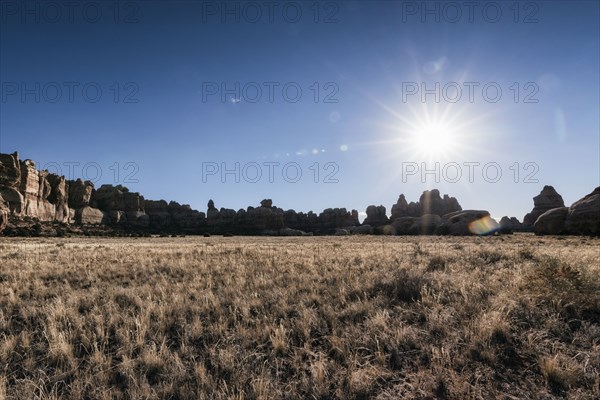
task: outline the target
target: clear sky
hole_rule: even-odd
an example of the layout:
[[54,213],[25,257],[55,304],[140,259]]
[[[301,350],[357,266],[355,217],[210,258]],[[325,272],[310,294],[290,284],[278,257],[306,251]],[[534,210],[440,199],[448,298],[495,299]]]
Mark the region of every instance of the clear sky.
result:
[[423,190],[433,188],[457,197],[463,208],[488,209],[493,216],[522,216],[532,209],[532,199],[547,183],[554,186],[568,205],[600,185],[599,100],[600,84],[599,1],[486,2],[328,1],[267,2],[145,1],[129,2],[93,1],[75,5],[69,1],[42,2],[2,1],[0,11],[0,152],[18,152],[70,178],[84,177],[101,183],[121,183],[151,199],[175,200],[203,211],[211,197],[218,207],[241,209],[270,197],[279,208],[319,212],[328,206],[364,210],[370,204],[385,205],[389,211],[400,193],[416,201]]

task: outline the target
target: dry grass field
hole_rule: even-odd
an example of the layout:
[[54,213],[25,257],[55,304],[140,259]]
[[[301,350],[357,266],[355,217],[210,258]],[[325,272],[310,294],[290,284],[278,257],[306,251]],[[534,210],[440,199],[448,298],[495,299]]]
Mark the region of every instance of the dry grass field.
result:
[[600,239],[573,237],[562,238],[514,235],[495,237],[320,237],[298,238],[212,237],[113,239],[106,238],[0,239],[0,398],[13,399],[421,399],[600,399]]

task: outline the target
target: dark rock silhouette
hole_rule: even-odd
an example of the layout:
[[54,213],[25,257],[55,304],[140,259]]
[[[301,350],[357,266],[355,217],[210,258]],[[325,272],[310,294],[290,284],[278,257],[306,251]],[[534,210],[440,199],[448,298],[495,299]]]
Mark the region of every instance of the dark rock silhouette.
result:
[[570,206],[565,225],[566,230],[572,234],[600,235],[600,187],[596,187],[594,191],[574,203]]
[[156,201],[152,200],[145,200],[144,205],[146,214],[149,216],[149,224],[155,227],[160,230],[167,227],[171,225],[172,221],[171,209],[169,208],[169,204],[164,200],[160,200]]
[[415,223],[420,219],[416,217],[399,217],[394,220],[391,224],[395,231],[397,235],[411,235],[414,230],[410,228],[412,228]]
[[170,220],[173,225],[169,230],[188,233],[194,233],[196,229],[204,224],[206,218],[204,213],[193,209],[187,204],[180,204],[174,201],[170,201],[167,207],[167,210],[170,216]]
[[271,199],[265,199],[261,201],[261,207],[267,208],[271,208],[273,203]]
[[129,192],[127,188],[121,186],[103,185],[100,188],[92,192],[91,202],[99,209],[107,211],[119,210],[124,211],[144,211],[144,198],[138,193]]
[[[538,210],[550,207],[536,218],[533,224],[533,231],[539,235],[556,235],[560,234],[581,235],[600,235],[600,186],[589,194],[578,200],[569,207],[565,207],[561,197],[554,190],[551,186],[545,186],[539,196],[534,197],[534,210],[525,216],[529,222],[536,214]],[[556,207],[551,207],[551,205],[562,204]]]
[[430,235],[435,233],[438,227],[441,223],[442,218],[436,214],[425,214],[415,220],[413,224],[409,229],[409,234],[416,235]]
[[10,154],[0,154],[0,232],[11,224],[18,224],[27,220],[55,224],[103,227],[102,232],[114,230],[166,234],[231,234],[295,236],[311,234],[324,235],[373,234],[397,235],[450,234],[456,235],[506,233],[535,228],[537,234],[571,233],[576,234],[600,234],[600,187],[566,209],[560,195],[550,186],[545,186],[539,195],[534,198],[534,208],[522,224],[515,218],[503,217],[500,224],[491,219],[487,211],[463,210],[455,198],[440,194],[436,189],[424,191],[417,202],[407,202],[405,196],[401,193],[388,218],[385,206],[367,206],[365,223],[360,224],[357,210],[349,211],[345,208],[327,208],[318,214],[311,211],[307,213],[275,207],[272,199],[263,199],[257,207],[236,210],[216,207],[213,200],[208,200],[206,213],[192,209],[189,205],[161,200],[149,200],[123,186],[103,185],[96,190],[92,182],[79,179],[67,181],[64,177],[44,171],[38,171],[34,162],[30,160],[19,161],[19,153]]
[[557,193],[555,189],[551,186],[545,185],[539,195],[538,195],[533,198],[534,202],[534,207],[530,213],[526,214],[523,220],[523,224],[526,228],[531,229],[539,216],[540,216],[547,211],[554,208],[565,207],[564,202],[561,195]]
[[600,235],[600,187],[597,187],[594,191],[575,202],[569,207],[558,207],[547,211],[536,219],[534,226],[534,233],[542,235],[567,234],[582,235]]
[[494,233],[493,231],[477,233],[473,228],[472,224],[478,221],[483,221],[487,220],[498,225],[490,216],[489,212],[484,210],[461,210],[444,215],[441,219],[441,221],[436,231],[437,234],[446,235],[461,235],[484,234]]
[[424,191],[420,197],[418,202],[407,203],[405,196],[401,194],[398,199],[397,203],[392,206],[391,214],[392,214],[390,219],[392,222],[399,218],[406,217],[420,217],[427,214],[442,216],[451,212],[460,211],[462,209],[456,198],[446,195],[442,198],[438,189],[434,189],[429,191]]
[[375,227],[385,225],[389,222],[388,218],[386,214],[386,208],[381,205],[379,206],[369,205],[366,210],[367,217],[362,223],[366,225],[370,225]]
[[410,211],[409,209],[409,205],[404,195],[405,194],[400,194],[397,202],[392,206],[391,211],[391,221],[394,221],[399,218],[404,217],[415,217],[421,212],[417,209],[414,204],[416,203],[410,203],[414,205]]
[[360,225],[359,223],[357,210],[353,210],[349,212],[346,208],[329,208],[318,214],[311,211],[307,213],[299,212],[292,210],[284,211],[284,224],[289,227],[307,232],[312,232],[316,234],[334,234],[337,229],[344,229],[349,230],[349,228]]
[[510,234],[514,232],[523,232],[525,229],[523,225],[516,217],[511,217],[505,216],[501,218],[500,223],[500,232],[506,234]]
[[364,224],[359,226],[353,227],[350,231],[351,234],[356,234],[360,235],[365,234],[370,234],[374,233],[374,231],[373,227],[367,224]]
[[304,236],[305,234],[305,232],[298,230],[289,228],[285,227],[287,228],[282,228],[278,231],[278,235],[283,236]]
[[534,232],[537,234],[541,234],[556,235],[566,233],[565,223],[569,209],[568,207],[559,207],[547,211],[538,217],[534,224]]

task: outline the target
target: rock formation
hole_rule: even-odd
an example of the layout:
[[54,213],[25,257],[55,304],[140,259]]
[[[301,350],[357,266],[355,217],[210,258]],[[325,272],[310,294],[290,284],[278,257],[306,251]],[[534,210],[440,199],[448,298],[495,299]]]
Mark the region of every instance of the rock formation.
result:
[[171,226],[172,220],[171,211],[169,208],[169,204],[164,200],[160,200],[156,201],[152,200],[145,200],[144,205],[145,211],[149,218],[149,224],[157,230],[160,231],[167,227]]
[[278,233],[281,236],[302,236],[306,233],[304,232],[299,230],[288,228],[281,228]]
[[540,234],[600,234],[600,187],[568,208],[564,206],[561,196],[550,186],[545,186],[539,195],[534,198],[534,207],[522,224],[515,218],[504,217],[499,224],[491,218],[487,211],[463,210],[456,199],[447,195],[441,196],[438,190],[424,191],[417,202],[407,202],[405,196],[401,194],[391,210],[391,219],[386,216],[386,207],[370,205],[367,209],[364,224],[360,224],[357,211],[344,208],[327,208],[320,213],[285,210],[274,206],[272,199],[262,199],[259,206],[236,210],[216,207],[213,200],[208,201],[206,213],[192,209],[190,205],[162,200],[145,200],[143,196],[120,185],[103,185],[96,190],[91,181],[73,180],[68,181],[62,176],[38,170],[32,160],[20,161],[18,153],[0,155],[0,232],[8,226],[13,234],[19,230],[18,223],[46,222],[90,226],[101,226],[105,232],[115,231],[169,234],[234,234],[296,236],[310,234],[324,235],[373,234],[421,235],[425,234],[480,235],[498,232],[508,233],[529,228]]
[[415,222],[420,219],[416,217],[399,217],[392,222],[391,226],[393,226],[397,235],[408,235],[412,234],[413,230],[411,229]]
[[393,221],[399,218],[404,217],[415,217],[420,215],[420,210],[416,209],[415,203],[410,203],[414,205],[410,211],[409,209],[409,205],[404,195],[405,194],[400,194],[397,202],[392,206],[391,211],[391,220]]
[[42,221],[50,221],[54,219],[55,209],[47,200],[51,190],[50,184],[46,178],[48,174],[46,171],[37,171],[34,161],[26,160],[21,163],[21,174],[19,191],[23,196],[22,212],[26,215],[36,218]]
[[449,213],[462,210],[462,209],[456,198],[446,195],[442,198],[438,189],[434,189],[430,191],[424,191],[420,197],[418,202],[407,203],[405,197],[402,193],[398,199],[397,203],[392,206],[391,214],[392,214],[390,219],[392,222],[399,218],[406,217],[420,217],[427,214],[442,216]]
[[414,235],[430,235],[435,233],[438,227],[441,223],[441,217],[436,214],[425,214],[415,220],[409,229],[409,234]]
[[98,209],[87,206],[77,210],[75,214],[75,219],[76,223],[84,225],[93,225],[104,224],[108,223],[108,214]]
[[11,214],[18,216],[27,216],[43,221],[69,222],[68,191],[68,185],[64,178],[44,171],[38,171],[34,162],[30,160],[20,161],[18,153],[11,154],[0,154],[0,193]]
[[369,205],[366,210],[367,217],[363,222],[363,224],[368,225],[375,226],[373,227],[385,225],[389,222],[386,212],[386,208],[381,205],[379,206]]
[[144,211],[144,198],[137,193],[132,193],[126,188],[120,185],[116,186],[108,185],[102,185],[100,188],[92,192],[92,203],[96,205],[98,209],[109,211],[119,210],[124,211]]
[[307,213],[299,212],[292,210],[283,211],[283,220],[285,225],[291,228],[318,234],[334,234],[337,229],[344,229],[348,230],[352,227],[359,225],[358,214],[358,210],[353,210],[349,211],[345,208],[329,208],[324,210],[318,215],[311,211]]
[[534,224],[534,232],[537,234],[541,234],[556,235],[566,233],[565,223],[569,209],[568,207],[559,207],[547,211],[538,217]]
[[164,200],[152,201],[154,200],[144,200],[144,211],[148,218],[146,222],[143,216],[138,217],[137,225],[146,224],[155,232],[188,233],[202,233],[198,231],[206,226],[206,217],[205,213],[194,210],[188,205],[180,205],[179,203],[172,201],[168,203]]
[[600,235],[600,187],[597,187],[594,191],[572,204],[569,208],[568,214],[565,223],[565,227],[568,233],[573,234],[596,235]]
[[68,203],[71,208],[76,209],[82,208],[88,206],[90,203],[92,193],[94,186],[92,182],[88,181],[83,181],[80,179],[68,181]]
[[408,203],[404,195],[400,195],[397,202],[392,207],[391,212],[392,216],[388,219],[385,213],[385,207],[381,206],[369,206],[366,211],[367,217],[363,224],[374,227],[374,233],[381,234],[414,235],[423,234],[433,234],[437,229],[443,215],[453,212],[458,211],[462,209],[457,200],[453,197],[446,195],[442,198],[438,189],[424,191],[417,202]]
[[200,228],[205,225],[206,218],[205,213],[192,209],[190,205],[186,204],[182,205],[174,201],[170,201],[167,207],[167,211],[170,217],[169,219],[172,225],[170,231],[175,231],[189,233],[197,233],[198,228]]
[[206,215],[208,220],[212,223],[218,219],[219,215],[219,210],[215,207],[214,202],[211,198],[207,204],[207,213]]
[[536,234],[543,235],[568,234],[579,235],[600,235],[600,186],[589,194],[574,203],[569,207],[565,207],[561,196],[557,194],[551,186],[545,186],[540,195],[534,198],[534,210],[526,216],[528,222],[541,210],[547,208],[544,212],[537,216],[533,223],[533,230]]
[[[444,215],[436,231],[437,234],[446,235],[469,235],[478,234],[480,235],[493,233],[499,226],[490,216],[489,212],[484,210],[461,210]],[[477,225],[478,222],[483,225],[483,229],[479,228]]]
[[461,210],[460,206],[455,198],[451,198],[447,195],[442,199],[438,190],[434,189],[432,190],[423,192],[419,200],[421,207],[422,215],[428,215],[426,214],[442,216],[452,212]]
[[95,207],[108,215],[108,223],[114,225],[127,225],[139,227],[145,227],[149,225],[150,219],[144,209],[144,198],[138,193],[129,192],[127,188],[120,185],[115,186],[109,185],[103,185],[97,190],[92,190],[91,196],[89,202]]
[[359,226],[353,227],[350,231],[351,234],[356,234],[360,235],[367,234],[372,234],[374,230],[373,231],[373,227],[367,224],[364,224]]
[[19,160],[19,156],[17,152],[11,154],[4,154],[0,153],[0,187],[13,187],[11,188],[19,187],[21,179],[21,170]]
[[8,205],[4,200],[2,196],[0,194],[0,233],[6,227],[8,223],[8,219],[10,212]]
[[284,213],[282,209],[272,206],[272,200],[263,200],[261,203],[261,207],[253,208],[249,207],[246,211],[244,225],[246,226],[246,230],[254,230],[258,231],[273,230],[280,230],[286,227],[284,223],[283,215]]
[[506,234],[510,234],[514,232],[520,232],[524,231],[523,224],[515,217],[511,217],[505,216],[500,219],[500,232]]
[[564,207],[564,202],[560,194],[559,195],[552,186],[544,186],[539,195],[534,197],[534,207],[531,212],[525,215],[523,222],[524,228],[532,228],[537,218],[547,211],[555,208]]
[[311,232],[319,234],[333,234],[337,228],[346,228],[359,225],[357,211],[348,212],[345,208],[326,209],[318,215],[312,212],[306,213],[298,213],[293,210],[284,210],[274,206],[272,200],[266,199],[261,201],[259,207],[249,207],[237,210],[223,208],[217,209],[213,200],[208,201],[206,214],[197,212],[186,205],[181,206],[175,202],[167,203],[163,200],[159,201],[145,200],[145,210],[150,219],[150,228],[161,231],[183,231],[187,233],[212,233],[221,234],[225,233],[246,234],[266,234],[291,236],[300,234],[304,232]]
[[53,209],[54,213],[54,220],[59,222],[66,223],[70,222],[70,210],[68,202],[68,183],[63,176],[59,176],[54,174],[48,174],[47,179],[50,184],[51,189],[47,200],[50,204],[54,205]]
[[10,213],[16,216],[21,216],[23,211],[24,205],[24,199],[22,194],[16,188],[8,187],[0,187],[0,194],[3,198]]
[[267,208],[271,208],[273,203],[271,199],[265,199],[260,202],[261,206],[262,207]]

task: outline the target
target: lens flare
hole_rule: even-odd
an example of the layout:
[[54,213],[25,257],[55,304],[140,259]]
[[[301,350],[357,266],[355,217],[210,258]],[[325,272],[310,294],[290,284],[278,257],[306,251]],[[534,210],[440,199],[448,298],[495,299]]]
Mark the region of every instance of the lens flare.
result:
[[487,216],[471,222],[468,227],[470,232],[477,235],[485,235],[490,234],[498,230],[500,226],[496,221],[489,216]]

